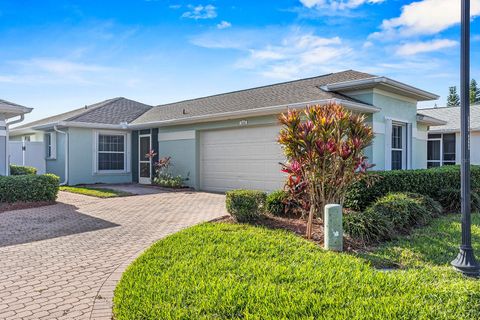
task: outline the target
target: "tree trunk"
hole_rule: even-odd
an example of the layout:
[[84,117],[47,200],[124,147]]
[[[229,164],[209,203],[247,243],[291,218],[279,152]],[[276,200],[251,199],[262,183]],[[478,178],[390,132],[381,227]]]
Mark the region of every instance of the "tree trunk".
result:
[[315,212],[314,212],[315,210],[314,205],[311,205],[310,208],[307,222],[306,235],[307,239],[311,239],[312,235],[313,227],[313,219]]

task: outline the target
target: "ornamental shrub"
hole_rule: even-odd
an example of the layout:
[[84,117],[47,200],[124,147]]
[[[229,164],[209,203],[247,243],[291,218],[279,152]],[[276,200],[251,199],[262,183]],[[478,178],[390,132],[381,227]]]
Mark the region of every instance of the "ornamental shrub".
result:
[[288,193],[282,190],[278,190],[271,193],[267,195],[266,200],[266,211],[275,216],[283,216],[287,215],[286,207],[286,203],[288,199]]
[[[461,213],[461,193],[460,189],[448,188],[441,191],[439,195],[439,201],[442,205],[446,213]],[[471,195],[471,211],[476,212],[480,212],[480,196],[478,192],[472,190]]]
[[407,233],[414,225],[423,225],[429,222],[431,218],[429,213],[425,207],[417,200],[408,196],[406,193],[391,193],[377,200],[373,205],[366,209],[366,212],[373,211],[384,216],[391,221],[396,232],[401,233]]
[[347,191],[352,183],[363,178],[366,170],[371,167],[364,153],[365,148],[370,145],[373,139],[373,130],[365,121],[365,115],[355,114],[338,104],[326,104],[309,106],[303,110],[294,109],[282,114],[279,119],[282,126],[277,141],[281,146],[288,163],[290,176],[294,175],[295,180],[299,180],[308,195],[309,205],[306,233],[307,238],[311,239],[313,227],[313,218],[318,217],[323,217],[323,209],[326,204],[333,203],[338,203],[343,205]]
[[364,212],[349,212],[343,216],[343,226],[345,233],[354,239],[362,242],[368,244],[376,243],[391,239],[391,232],[393,227],[391,221],[385,216],[374,210],[368,210]]
[[[367,179],[351,184],[346,196],[344,207],[357,211],[363,211],[377,199],[391,192],[412,192],[428,196],[438,201],[442,190],[451,188],[456,189],[460,189],[460,170],[459,166],[445,166],[437,168],[412,170],[402,170],[369,172],[368,175],[375,178]],[[480,166],[471,166],[471,175],[472,189],[480,189]]]
[[266,193],[261,191],[253,190],[245,190],[239,189],[226,192],[226,207],[228,212],[239,222],[253,222],[259,218],[263,213],[265,209]]
[[12,203],[19,202],[37,202],[44,201],[48,202],[55,201],[58,193],[59,185],[59,177],[52,174],[45,174],[43,175],[29,175],[7,176],[0,176],[0,202]]
[[409,197],[418,201],[426,208],[431,218],[435,218],[440,216],[443,212],[443,208],[440,202],[435,200],[429,196],[421,195],[417,193],[406,192],[408,193],[404,193]]
[[37,168],[29,166],[25,166],[15,165],[11,164],[13,165],[10,165],[10,174],[13,175],[29,175],[29,174],[33,175],[37,174]]

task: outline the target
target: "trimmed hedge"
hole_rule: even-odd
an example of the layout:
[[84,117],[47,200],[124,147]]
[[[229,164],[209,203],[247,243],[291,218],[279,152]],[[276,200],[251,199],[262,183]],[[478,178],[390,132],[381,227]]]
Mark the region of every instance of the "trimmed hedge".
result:
[[[446,212],[451,213],[461,213],[461,193],[460,189],[448,188],[441,191],[439,195],[439,201],[444,208]],[[477,212],[480,211],[480,196],[478,191],[471,191],[471,211]]]
[[271,193],[267,195],[266,202],[266,211],[275,216],[285,216],[286,214],[286,203],[288,196],[287,192],[286,192],[282,190],[278,190]]
[[265,209],[266,193],[261,191],[253,190],[247,190],[240,189],[236,190],[233,190],[226,193],[226,207],[228,212],[239,222],[253,222],[259,218],[263,213]]
[[[444,166],[438,168],[411,170],[402,170],[369,172],[369,179],[353,184],[347,194],[344,206],[355,211],[363,211],[372,203],[377,199],[391,192],[411,192],[426,195],[438,201],[442,190],[447,189],[460,189],[460,166]],[[471,166],[472,189],[480,189],[480,166]],[[369,182],[367,180],[374,180]]]
[[37,168],[29,166],[11,165],[10,166],[10,174],[13,175],[36,175],[37,173]]
[[45,174],[43,175],[28,175],[6,176],[0,176],[0,202],[12,203],[17,202],[37,202],[44,201],[48,202],[57,200],[56,199],[59,188],[59,177],[52,174]]

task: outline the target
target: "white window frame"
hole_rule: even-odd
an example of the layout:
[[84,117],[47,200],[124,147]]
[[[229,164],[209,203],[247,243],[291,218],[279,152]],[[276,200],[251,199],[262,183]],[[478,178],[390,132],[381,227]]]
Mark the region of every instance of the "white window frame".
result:
[[454,133],[439,133],[437,134],[441,136],[438,138],[429,138],[427,135],[427,146],[428,146],[428,142],[433,141],[439,141],[440,143],[440,159],[438,160],[428,160],[428,147],[427,149],[427,168],[429,163],[439,163],[439,166],[442,166],[446,165],[445,162],[449,163],[449,165],[453,165],[456,164],[457,156],[456,151],[455,154],[455,161],[450,161],[452,160],[445,161],[444,158],[443,146],[444,144],[444,135],[447,134],[454,134],[455,136],[455,146],[457,137]]
[[[126,132],[116,131],[99,131],[95,130],[94,133],[94,161],[93,166],[95,174],[109,174],[130,173],[130,147],[131,149],[130,142],[130,133]],[[120,170],[100,170],[98,167],[99,153],[124,153],[124,169]],[[124,136],[124,152],[112,151],[99,151],[99,135],[116,136]]]
[[51,160],[52,160],[56,159],[56,132],[47,132],[45,135],[45,147],[46,159]]
[[[394,148],[392,142],[390,152],[393,153],[393,151],[400,151],[401,153],[402,161],[402,165],[401,169],[396,169],[399,170],[406,170],[407,168],[407,143],[408,145],[407,138],[407,124],[405,123],[392,121],[392,133],[390,139],[393,139],[393,127],[400,127],[402,128],[401,137],[401,148]],[[393,171],[393,165],[392,167],[393,161],[393,157],[392,155],[390,160],[391,162],[390,166]]]

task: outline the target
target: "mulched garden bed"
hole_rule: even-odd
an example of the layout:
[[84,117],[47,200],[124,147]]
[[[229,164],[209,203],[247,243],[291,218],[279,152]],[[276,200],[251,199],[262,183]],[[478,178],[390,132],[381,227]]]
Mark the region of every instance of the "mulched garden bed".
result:
[[[305,235],[307,222],[306,220],[295,218],[280,217],[269,215],[265,215],[259,220],[251,224],[272,229],[284,229],[292,232],[301,237],[306,239]],[[319,220],[314,220],[312,237],[311,241],[323,247],[324,243],[324,238],[323,223]],[[367,249],[363,243],[357,242],[345,236],[344,239],[344,251],[353,252],[363,251]],[[219,218],[212,221],[213,222],[238,223],[230,216],[226,216]]]
[[52,205],[56,204],[56,202],[54,201],[41,201],[39,202],[26,202],[6,203],[0,203],[0,213],[8,211],[18,210],[25,209],[40,207]]

